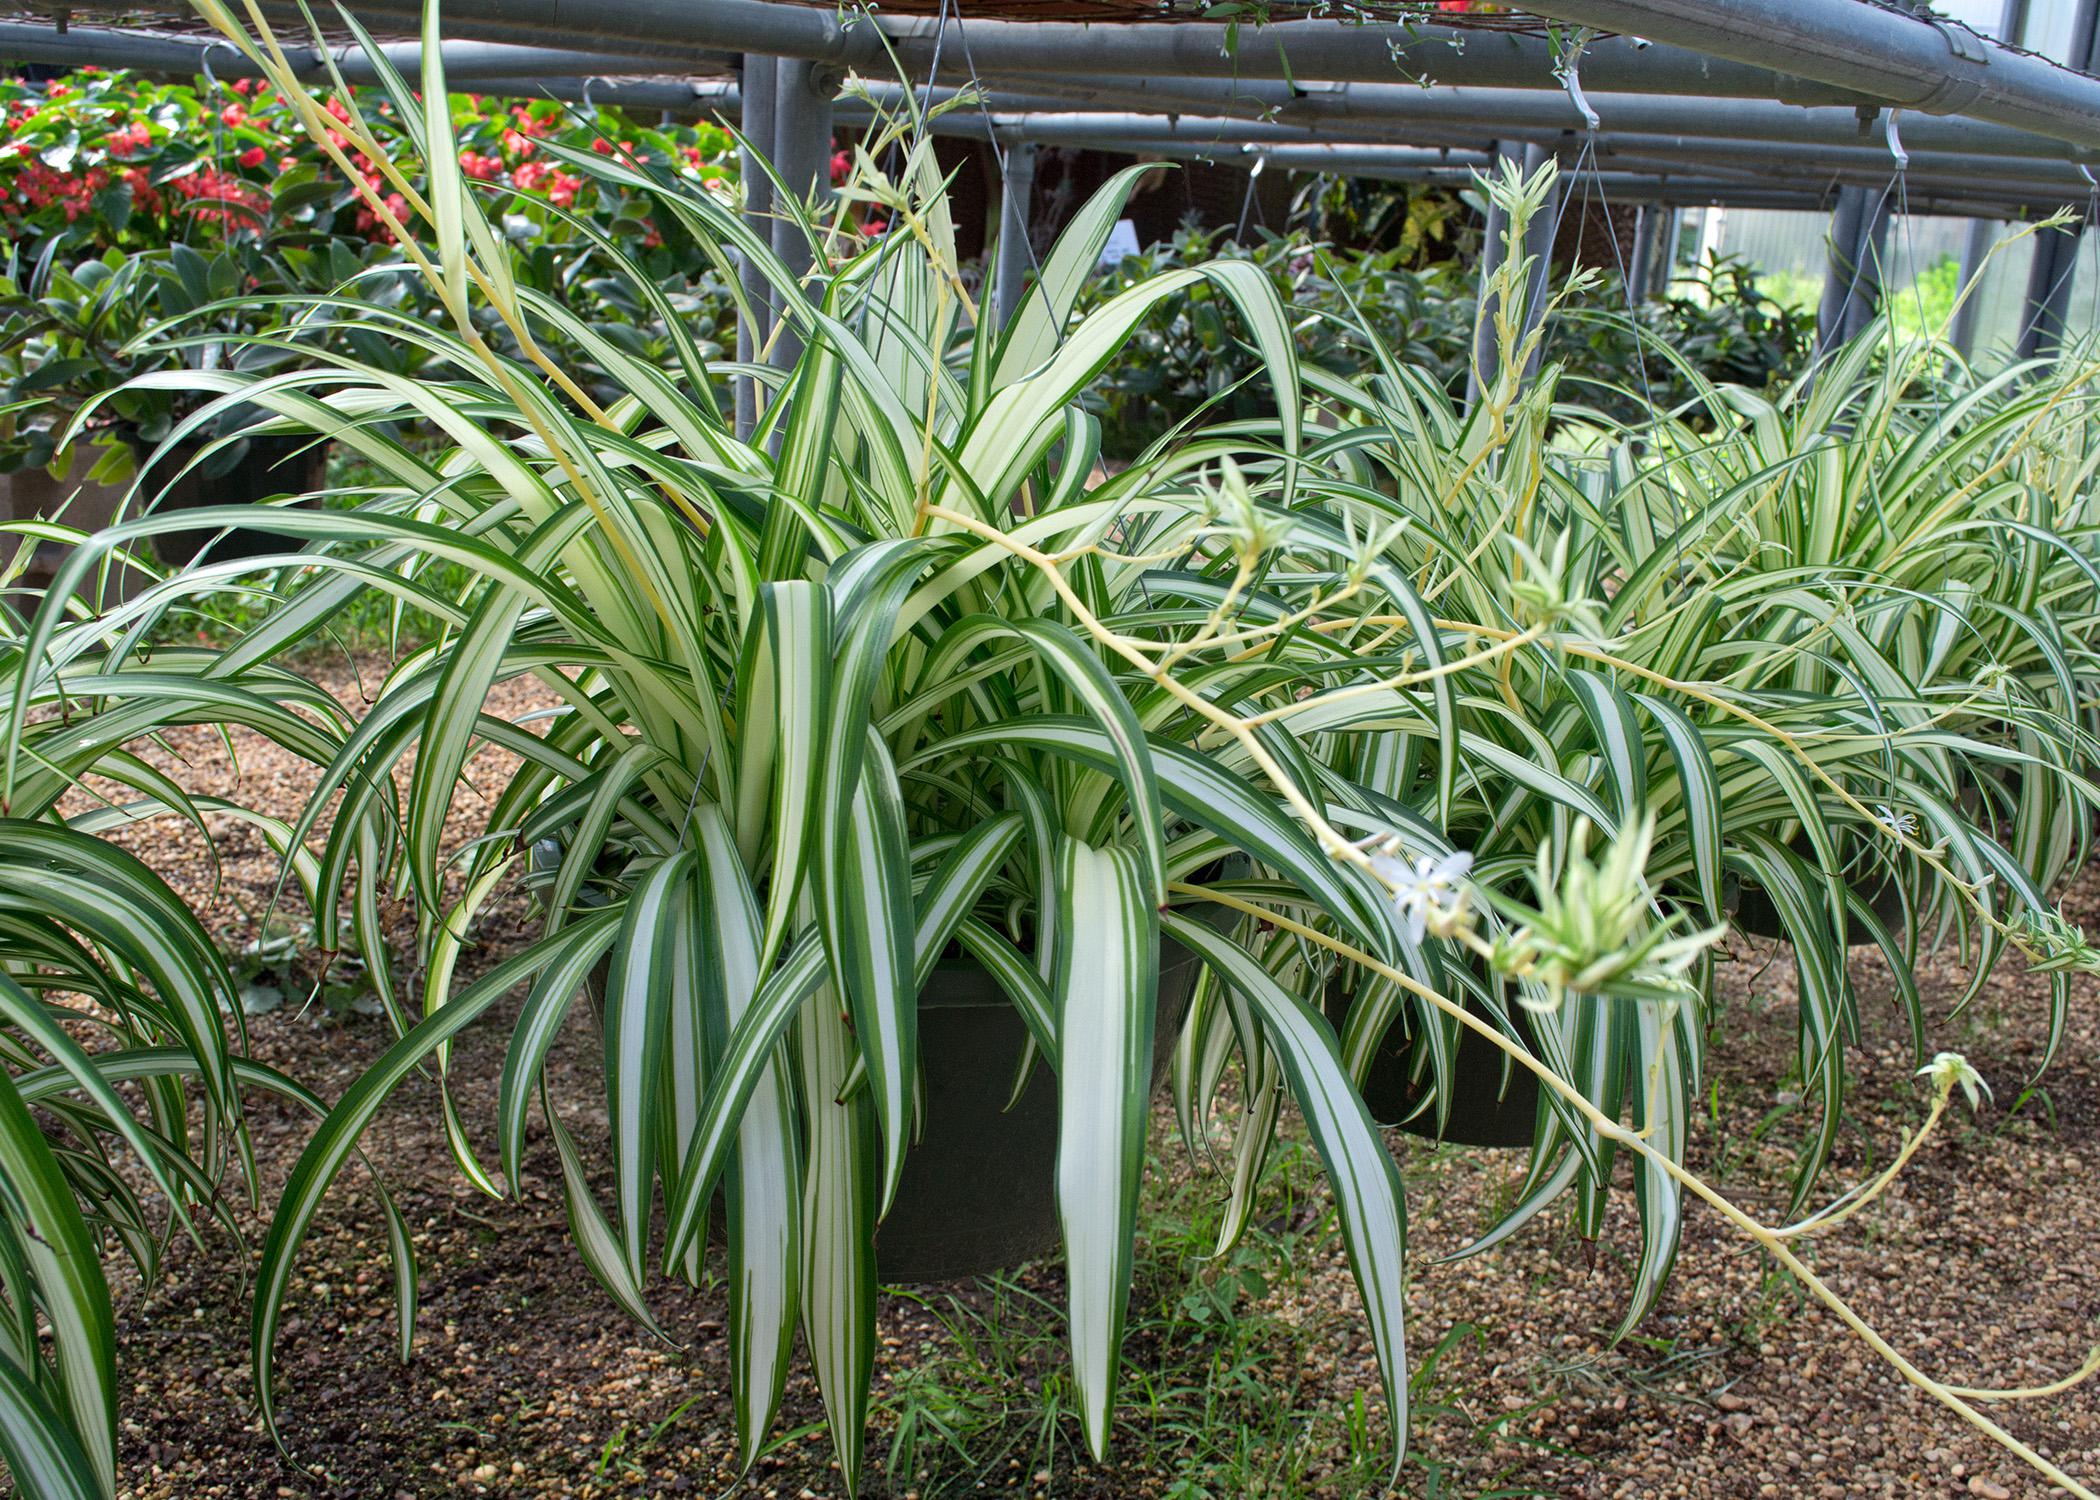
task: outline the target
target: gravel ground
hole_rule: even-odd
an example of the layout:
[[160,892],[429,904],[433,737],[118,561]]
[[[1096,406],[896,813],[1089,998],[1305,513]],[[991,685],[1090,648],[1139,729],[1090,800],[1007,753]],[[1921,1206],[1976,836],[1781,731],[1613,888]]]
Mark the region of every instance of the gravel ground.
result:
[[[554,1156],[537,1134],[518,1201],[496,1203],[469,1190],[451,1166],[429,1087],[415,1085],[383,1116],[367,1141],[413,1228],[424,1270],[416,1359],[397,1362],[382,1221],[353,1181],[337,1188],[303,1252],[280,1348],[278,1393],[294,1464],[275,1453],[256,1415],[246,1353],[248,1255],[220,1239],[206,1255],[178,1242],[164,1283],[142,1290],[119,1268],[122,1404],[121,1494],[134,1497],[719,1494],[831,1496],[840,1490],[820,1431],[784,1441],[741,1486],[734,1473],[720,1293],[659,1284],[655,1307],[683,1352],[658,1347],[609,1305],[569,1248]],[[2012,1496],[2044,1493],[2026,1470],[1911,1389],[1708,1212],[1692,1209],[1671,1288],[1635,1337],[1611,1347],[1638,1233],[1625,1196],[1592,1246],[1553,1211],[1495,1253],[1438,1264],[1491,1222],[1522,1172],[1521,1155],[1442,1149],[1395,1133],[1411,1210],[1410,1348],[1417,1361],[1456,1331],[1416,1390],[1418,1417],[1403,1492],[1449,1496]],[[1920,974],[1934,1018],[1932,1045],[1965,1051],[1999,1092],[1977,1117],[1951,1116],[1884,1200],[1805,1252],[1860,1313],[1933,1373],[1966,1385],[2039,1385],[2074,1369],[2100,1337],[2100,1211],[2090,1176],[2100,1153],[2100,1029],[2092,981],[2078,980],[2071,1031],[2038,1096],[2013,1111],[2043,1035],[2044,985],[2005,971],[1965,1015],[1948,1017],[1963,976],[1951,959]],[[1726,964],[1711,1053],[1712,1118],[1695,1131],[1691,1160],[1741,1203],[1778,1213],[1802,1116],[1781,1072],[1793,1049],[1792,973],[1782,956],[1748,945]],[[1307,1411],[1308,1475],[1271,1494],[1351,1495],[1365,1490],[1339,1436],[1353,1395],[1377,1387],[1339,1244],[1330,1236],[1259,1304],[1284,1332],[1277,1374]],[[1924,1111],[1884,972],[1860,957],[1866,1042],[1853,1060],[1855,1112],[1825,1183],[1828,1193],[1875,1171]],[[129,830],[123,839],[196,899],[229,945],[245,940],[276,881],[275,859],[247,827],[223,826],[216,890],[201,836],[171,823]],[[1010,1464],[978,1478],[973,1491],[1071,1496],[1182,1496],[1171,1444],[1144,1441],[1144,1413],[1131,1411],[1115,1466]],[[382,1025],[288,1007],[252,1022],[253,1051],[333,1098],[383,1049]],[[201,730],[169,737],[186,785],[290,814],[311,782],[305,770],[237,734],[238,766]],[[2015,1433],[2089,1484],[2100,1480],[2100,1381],[2060,1397],[1998,1410]],[[871,1470],[888,1450],[889,1383],[901,1368],[952,1352],[926,1298],[886,1296]],[[582,1135],[603,1129],[593,1047],[579,1016],[555,1050],[552,1089]],[[462,1039],[453,1055],[465,1118],[485,1131],[508,1024],[500,1014]],[[266,1210],[308,1135],[309,1123],[261,1098],[251,1104]],[[492,911],[470,963],[483,966],[525,929],[514,900]],[[821,1423],[813,1386],[792,1382],[780,1431]],[[2066,901],[2072,918],[2100,924],[2100,882],[2088,871]],[[1061,1301],[1057,1267],[1030,1268],[1020,1287]],[[1188,1194],[1176,1151],[1151,1191]],[[494,707],[510,715],[535,705],[530,689],[509,687]],[[320,674],[348,702],[359,692],[347,666]],[[910,1476],[888,1489],[878,1472],[863,1493],[911,1497]],[[244,1232],[258,1242],[268,1213],[244,1212]],[[497,786],[505,768],[491,756],[478,773]]]

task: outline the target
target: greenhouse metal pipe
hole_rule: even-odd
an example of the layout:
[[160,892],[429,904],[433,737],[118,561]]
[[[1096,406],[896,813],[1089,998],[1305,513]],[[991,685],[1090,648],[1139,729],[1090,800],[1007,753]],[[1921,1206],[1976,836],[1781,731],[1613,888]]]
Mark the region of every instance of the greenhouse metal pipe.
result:
[[[1106,138],[1132,143],[1199,145],[1224,150],[1247,146],[1309,144],[1331,139],[1337,144],[1378,145],[1387,132],[1372,128],[1347,137],[1323,135],[1293,125],[1231,118],[1077,111],[1062,113],[992,114],[993,129],[1002,139],[1083,145]],[[1866,150],[1808,146],[1788,150],[1782,158],[1736,143],[1711,143],[1677,137],[1633,137],[1624,144],[1642,152],[1625,160],[1648,170],[1677,170],[1710,177],[1723,162],[1762,175],[1774,170],[1818,173],[1832,180],[1850,176],[1885,184],[1894,176],[1895,164],[1885,149]],[[1944,158],[1934,153],[1912,152],[1908,174],[1911,180],[1938,186],[1976,184],[1983,196],[1994,196],[2002,185],[2015,182],[2022,192],[2045,197],[2055,192],[2083,195],[2089,190],[2077,169],[2039,161],[2000,162],[1985,158]],[[1394,130],[1389,135],[1394,144],[1418,144],[1406,130]],[[961,127],[972,134],[983,128],[974,114]],[[1576,139],[1555,137],[1571,150],[1580,143]]]
[[[1007,111],[1066,109],[1076,100],[1113,100],[1143,109],[1252,114],[1278,123],[1391,122],[1473,125],[1524,138],[1581,127],[1584,119],[1568,97],[1536,88],[1450,87],[1427,90],[1413,83],[1325,83],[1157,77],[1089,78],[1083,84],[1040,72],[1018,77],[987,69],[991,107]],[[1860,141],[1862,126],[1852,109],[1810,109],[1753,100],[1673,99],[1592,89],[1587,95],[1613,140],[1623,132],[1847,145]],[[208,53],[214,76],[259,76],[256,66],[225,42],[142,34],[117,28],[71,26],[62,34],[41,23],[0,22],[0,54],[34,62],[98,64],[185,75],[201,71]],[[656,74],[666,66],[666,57],[467,41],[445,45],[447,73],[455,81]],[[1971,120],[1910,121],[1903,135],[1913,151],[1966,150],[2004,156],[2063,156],[2068,149],[2059,141]],[[351,82],[371,82],[377,72],[358,47],[342,46],[326,49]],[[301,77],[326,77],[323,49],[296,46],[288,51]],[[380,48],[390,63],[412,77],[420,68],[417,46],[398,42]]]
[[1000,222],[994,283],[994,307],[1000,327],[1009,323],[1018,308],[1030,262],[1029,227],[1038,147],[1029,141],[1012,145],[1004,153],[1001,180]]
[[[1999,234],[1996,226],[1982,219],[1974,219],[1967,226],[1959,271],[1958,287],[1962,290],[1949,331],[1950,341],[1965,359],[1974,356],[1983,302],[1977,283]],[[2028,0],[2003,0],[1996,36],[2003,42],[2018,44],[2022,41],[2029,9]]]
[[[1881,182],[1889,182],[1896,174],[1896,163],[1885,145],[1850,146],[1827,145],[1790,146],[1778,153],[1769,145],[1739,140],[1719,140],[1679,135],[1602,136],[1598,142],[1599,157],[1608,160],[1624,155],[1666,156],[1716,165],[1733,164],[1761,169],[1776,165],[1789,168],[1854,169],[1872,174]],[[1907,170],[1940,175],[1972,175],[1984,180],[2009,175],[2032,181],[2058,183],[2085,191],[2086,178],[2070,163],[2004,157],[1981,153],[1914,150],[1909,151]]]
[[[62,32],[43,22],[0,21],[0,56],[16,62],[62,66],[102,66],[165,75],[192,76],[207,70],[219,79],[261,77],[264,70],[228,43],[216,38],[173,37],[116,28],[70,26]],[[442,52],[448,79],[504,80],[577,75],[649,75],[662,71],[661,58],[475,41],[446,42]],[[358,45],[330,47],[288,46],[284,50],[297,76],[309,81],[326,81],[330,59],[349,83],[373,83],[379,78],[378,68]],[[416,43],[381,44],[380,53],[397,70],[412,80],[421,74],[421,49]]]
[[[1479,126],[1515,136],[1586,129],[1586,118],[1570,98],[1533,89],[1450,87],[1426,89],[1410,84],[1196,79],[1092,79],[1068,84],[987,72],[993,109],[1023,109],[1004,95],[1007,88],[1154,111],[1236,115],[1310,126],[1399,122]],[[1849,147],[1882,142],[1853,108],[1804,108],[1772,101],[1670,98],[1641,94],[1585,91],[1599,119],[1601,141],[1621,134],[1709,136],[1746,142],[1779,142]],[[1929,116],[1902,120],[1900,137],[1911,151],[1968,151],[2008,157],[2068,158],[2082,153],[2058,138],[1966,118]]]
[[[1029,140],[1033,130],[1059,144],[1165,155],[1250,156],[1285,149],[1444,152],[1466,166],[1484,164],[1479,142],[1434,131],[1394,131],[1391,139],[1341,140],[1252,121],[1171,119],[1152,115],[1031,115],[993,116],[993,135],[1008,143]],[[1770,183],[1777,172],[1787,180],[1772,185],[1811,207],[1847,178],[1885,187],[1893,167],[1878,151],[1844,152],[1812,147],[1788,152],[1783,163],[1737,144],[1638,137],[1616,144],[1600,158],[1608,165],[1603,179],[1609,191],[1622,192],[1643,173],[1714,182],[1719,188],[1732,175],[1742,175],[1750,185]],[[1923,193],[1942,204],[1951,198],[1988,203],[2001,217],[2010,205],[2058,205],[2086,191],[2081,177],[2041,162],[1991,163],[1946,161],[1932,154],[1914,153],[1908,180],[1914,211],[1924,212]],[[736,119],[740,109],[736,85],[719,82],[680,84],[645,81],[592,84],[591,97],[599,103]],[[932,122],[935,133],[982,139],[986,128],[982,114],[957,110]],[[537,91],[551,97],[582,98],[585,80],[541,80]],[[837,121],[864,124],[874,113],[859,100],[841,99],[834,108]],[[901,88],[891,85],[869,90],[879,106],[901,99]],[[1305,158],[1290,170],[1330,170]],[[931,97],[936,104],[952,96],[952,91],[935,89]],[[1461,172],[1445,180],[1464,187],[1468,176]],[[1350,170],[1361,170],[1371,158],[1359,156]],[[1627,154],[1628,146],[1643,147],[1643,155]],[[1564,148],[1579,143],[1557,135]]]
[[[901,67],[923,80],[935,62],[1001,73],[1071,77],[1128,76],[1415,81],[1560,90],[1555,44],[1542,36],[1418,22],[1293,21],[1261,26],[1208,22],[1163,24],[1014,21],[875,15],[751,0],[445,0],[444,25],[450,35],[559,47],[644,51],[665,68],[699,56],[756,53],[824,62],[886,77]],[[1721,61],[1700,51],[1628,37],[1594,41],[1582,55],[1583,84],[1591,89],[1850,104],[1853,90],[1790,78],[1755,62]],[[357,15],[420,21],[423,0],[357,0]],[[68,0],[67,11],[130,9],[136,0]],[[264,0],[266,12],[297,14],[280,0]]]
[[1766,66],[1930,114],[1959,113],[2089,147],[2100,146],[2100,81],[2045,60],[2001,45],[1957,23],[1852,0],[1527,0],[1528,8],[1565,22],[1643,37],[1720,58]]

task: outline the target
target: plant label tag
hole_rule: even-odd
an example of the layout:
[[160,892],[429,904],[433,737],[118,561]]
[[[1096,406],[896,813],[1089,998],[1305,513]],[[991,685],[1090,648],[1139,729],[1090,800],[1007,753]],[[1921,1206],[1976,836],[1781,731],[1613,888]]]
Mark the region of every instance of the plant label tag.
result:
[[1111,268],[1119,265],[1124,259],[1138,255],[1141,249],[1133,221],[1127,217],[1117,220],[1104,245],[1099,262],[1100,267]]

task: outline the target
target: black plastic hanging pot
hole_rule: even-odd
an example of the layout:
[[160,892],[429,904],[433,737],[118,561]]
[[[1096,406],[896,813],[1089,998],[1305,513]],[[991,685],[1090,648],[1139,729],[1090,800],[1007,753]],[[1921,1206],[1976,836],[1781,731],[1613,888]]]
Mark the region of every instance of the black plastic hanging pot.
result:
[[[1441,1131],[1434,1102],[1434,1076],[1424,1043],[1396,1020],[1374,1053],[1360,1093],[1374,1119],[1414,1135],[1460,1145],[1488,1148],[1529,1148],[1534,1142],[1539,1093],[1538,1078],[1489,1040],[1462,1027],[1452,1069],[1452,1097]],[[1356,998],[1337,982],[1328,985],[1324,1009],[1339,1036]],[[1511,1010],[1521,1032],[1528,1029],[1522,1010]],[[1470,997],[1465,1004],[1472,1014],[1486,1016]]]
[[[922,1087],[916,1140],[908,1150],[895,1199],[876,1236],[878,1275],[883,1282],[928,1282],[972,1277],[1019,1265],[1053,1250],[1061,1240],[1054,1188],[1059,1116],[1056,1077],[1039,1062],[1018,1100],[1006,1107],[1029,1034],[1020,1014],[993,976],[971,958],[942,959],[918,996],[918,1044]],[[1151,1088],[1155,1092],[1166,1076],[1201,961],[1177,941],[1161,938]],[[593,968],[586,985],[594,1004],[601,1004],[610,966],[607,958]],[[535,862],[548,868],[559,854],[534,851]],[[1235,915],[1222,907],[1210,907],[1220,925]]]
[[[1743,934],[1768,939],[1791,939],[1771,896],[1761,887],[1744,881],[1737,885],[1730,925]],[[1904,918],[1903,896],[1895,880],[1885,874],[1868,876],[1865,882],[1851,888],[1885,927],[1900,933]],[[1875,941],[1847,905],[1845,941],[1849,947],[1871,946]]]
[[[1037,1066],[1019,1100],[1006,1108],[1028,1033],[1010,998],[986,970],[965,958],[939,965],[919,997],[918,1038],[923,1086],[919,1138],[907,1154],[897,1195],[876,1236],[878,1274],[884,1282],[925,1282],[969,1277],[1021,1264],[1053,1250],[1061,1239],[1054,1186],[1059,1117],[1056,1077],[1047,1066]],[[1164,1080],[1201,960],[1171,939],[1161,940],[1152,1080],[1154,1090]]]

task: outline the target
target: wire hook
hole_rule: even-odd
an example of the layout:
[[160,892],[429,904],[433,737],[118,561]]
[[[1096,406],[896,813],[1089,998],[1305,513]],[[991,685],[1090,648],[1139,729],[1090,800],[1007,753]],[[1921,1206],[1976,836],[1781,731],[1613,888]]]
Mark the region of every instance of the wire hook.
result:
[[1891,108],[1885,113],[1884,126],[1885,139],[1895,163],[1895,170],[1900,174],[1906,172],[1911,159],[1901,139],[1898,123],[1899,109]]
[[1600,128],[1600,117],[1586,96],[1579,76],[1580,58],[1589,40],[1590,35],[1586,32],[1569,46],[1560,65],[1556,70],[1571,100],[1583,116],[1587,133],[1594,136]]
[[211,64],[211,53],[218,48],[231,46],[223,40],[214,39],[206,43],[200,48],[199,69],[205,81],[208,95],[215,97],[221,89]]

